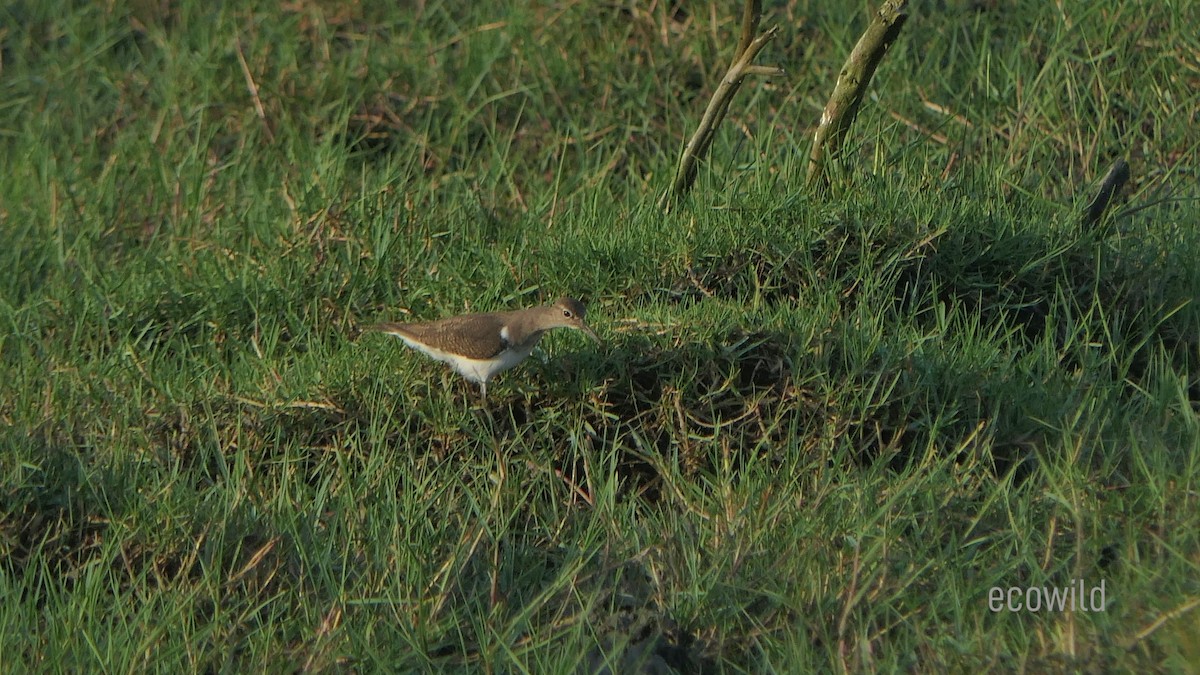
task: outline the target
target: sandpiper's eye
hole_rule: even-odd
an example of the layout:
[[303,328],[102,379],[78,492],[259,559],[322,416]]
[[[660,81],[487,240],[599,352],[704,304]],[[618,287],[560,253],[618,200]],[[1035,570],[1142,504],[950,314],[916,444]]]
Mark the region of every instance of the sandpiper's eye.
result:
[[570,310],[564,309],[563,312],[563,316],[568,319],[573,318],[573,314]]

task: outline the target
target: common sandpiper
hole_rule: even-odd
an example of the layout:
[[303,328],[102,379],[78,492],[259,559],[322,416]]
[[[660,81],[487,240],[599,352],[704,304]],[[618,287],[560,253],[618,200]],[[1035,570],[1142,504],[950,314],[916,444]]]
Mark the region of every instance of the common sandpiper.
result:
[[447,363],[468,380],[480,384],[481,398],[486,399],[487,382],[494,376],[517,365],[527,358],[547,330],[563,327],[580,330],[598,343],[603,343],[597,335],[584,321],[586,310],[581,301],[564,296],[553,304],[512,311],[465,314],[428,322],[408,323],[383,323],[365,328],[397,336],[408,345],[439,361]]

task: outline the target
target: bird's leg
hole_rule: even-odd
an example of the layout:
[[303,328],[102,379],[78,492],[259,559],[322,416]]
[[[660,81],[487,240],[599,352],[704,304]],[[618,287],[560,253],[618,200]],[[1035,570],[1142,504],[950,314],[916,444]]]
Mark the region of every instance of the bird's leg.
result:
[[489,406],[488,405],[486,396],[487,382],[488,381],[484,380],[480,383],[480,408],[490,424],[490,428],[494,429],[495,423]]

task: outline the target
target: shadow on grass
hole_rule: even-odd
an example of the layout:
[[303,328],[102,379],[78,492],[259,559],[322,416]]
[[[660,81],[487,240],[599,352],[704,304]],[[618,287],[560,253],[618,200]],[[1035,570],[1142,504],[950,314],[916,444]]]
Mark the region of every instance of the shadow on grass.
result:
[[[22,484],[8,485],[0,517],[0,535],[4,542],[4,555],[0,557],[0,570],[13,578],[40,577],[48,584],[69,593],[95,577],[89,572],[98,567],[106,572],[104,588],[165,587],[190,586],[221,590],[219,595],[195,598],[196,619],[208,621],[219,606],[229,610],[229,599],[238,597],[251,620],[266,610],[263,600],[300,586],[293,543],[266,524],[251,505],[245,502],[230,510],[201,499],[189,505],[187,522],[172,517],[163,522],[146,522],[145,518],[159,512],[136,478],[146,467],[97,461],[95,452],[81,437],[72,440],[57,433],[43,434],[12,432],[6,440],[6,447],[28,451],[40,461],[25,464]],[[41,588],[40,583],[20,586],[27,591]],[[89,585],[87,593],[101,592]]]
[[[826,391],[872,388],[865,371],[874,371],[887,394],[846,407],[835,398],[818,405],[789,409],[806,428],[822,420],[852,419],[850,441],[859,457],[887,456],[902,463],[912,460],[932,439],[924,430],[937,423],[942,447],[968,438],[981,423],[991,445],[995,469],[1002,474],[1016,465],[1021,479],[1032,448],[1043,445],[1048,430],[1042,422],[1078,403],[1085,389],[1126,398],[1143,396],[1157,362],[1183,374],[1195,369],[1189,359],[1200,350],[1200,337],[1194,329],[1197,277],[1191,251],[1171,249],[1144,239],[1111,240],[1041,227],[1014,228],[996,218],[941,229],[903,221],[869,231],[859,224],[835,222],[810,235],[804,248],[770,241],[750,242],[738,252],[701,258],[671,286],[668,301],[691,304],[709,297],[730,303],[797,306],[815,289],[832,284],[838,289],[841,316],[877,316],[888,330],[936,337],[929,349],[896,342],[874,353],[853,350],[855,325],[837,320],[814,351],[826,354],[814,368],[812,354],[793,354],[789,365],[796,402],[820,397],[808,384],[824,380]],[[721,353],[688,347],[687,360],[720,363]],[[994,351],[1001,357],[992,363],[972,363],[971,351]],[[1187,386],[1193,404],[1200,399],[1200,378],[1192,377]]]

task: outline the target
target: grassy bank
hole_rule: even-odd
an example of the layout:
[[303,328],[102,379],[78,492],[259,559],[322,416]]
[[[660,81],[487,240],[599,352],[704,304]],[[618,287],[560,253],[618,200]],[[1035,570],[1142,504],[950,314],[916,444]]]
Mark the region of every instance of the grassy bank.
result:
[[[1200,233],[1196,189],[1200,158],[1200,4],[1110,8],[1088,2],[918,5],[878,72],[829,193],[803,189],[809,138],[843,59],[865,24],[864,11],[800,2],[767,7],[763,25],[781,28],[760,59],[789,73],[743,84],[687,202],[665,216],[655,204],[737,38],[738,13],[719,4],[603,3],[251,3],[237,8],[184,0],[174,3],[7,3],[0,11],[0,650],[5,670],[477,670],[550,672],[670,666],[680,671],[1185,671],[1200,661]],[[544,354],[490,384],[487,408],[457,376],[359,325],[533,305],[567,293],[584,299],[604,348],[568,331],[542,340]],[[1104,611],[992,610],[992,590],[1077,587],[1105,587]],[[1080,224],[1095,182],[1117,157],[1129,160],[1134,178],[1100,228]]]

